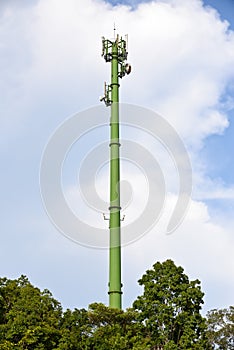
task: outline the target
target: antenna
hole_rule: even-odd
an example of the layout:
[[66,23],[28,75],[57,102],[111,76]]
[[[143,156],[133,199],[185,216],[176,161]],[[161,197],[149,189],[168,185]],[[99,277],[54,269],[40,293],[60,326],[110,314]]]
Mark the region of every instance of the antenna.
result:
[[126,44],[126,40],[119,38],[119,35],[116,36],[114,23],[114,41],[103,38],[103,55],[106,62],[111,62],[111,85],[104,84],[104,95],[101,99],[106,105],[111,107],[110,128],[110,192],[109,220],[104,214],[104,219],[109,221],[110,238],[109,255],[109,306],[113,308],[121,309],[122,305],[121,261],[121,221],[123,221],[124,217],[121,220],[120,192],[120,162],[119,155],[120,151],[119,132],[119,79],[123,77],[126,73],[129,74],[131,70],[131,66],[126,63],[127,55]]
[[128,34],[126,34],[125,36],[126,48],[127,53],[128,51]]

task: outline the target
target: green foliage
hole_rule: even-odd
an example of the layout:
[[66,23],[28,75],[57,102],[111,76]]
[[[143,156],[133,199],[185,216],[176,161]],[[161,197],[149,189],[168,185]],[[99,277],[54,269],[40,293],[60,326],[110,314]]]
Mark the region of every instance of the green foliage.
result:
[[91,325],[90,327],[88,316],[88,312],[84,309],[79,310],[75,309],[74,311],[68,310],[65,311],[61,319],[60,326],[60,337],[59,344],[56,350],[83,350],[88,349],[87,344],[91,330]]
[[227,350],[234,349],[234,307],[230,306],[229,308],[225,309],[221,309],[219,310],[215,309],[208,312],[207,317],[207,322],[208,330],[207,334],[210,342],[214,349]]
[[94,303],[90,305],[88,310],[78,309],[63,311],[60,303],[54,299],[48,290],[41,291],[32,285],[24,275],[14,281],[6,278],[0,278],[0,350],[7,350],[132,350],[187,350],[234,349],[234,308],[219,310],[213,310],[209,312],[207,322],[200,314],[203,297],[199,280],[189,281],[182,268],[175,265],[173,261],[168,260],[162,263],[157,263],[143,275],[139,282],[144,288],[143,294],[133,303],[133,307],[125,311],[111,308],[99,303]]
[[62,311],[61,305],[54,299],[48,289],[42,292],[37,288],[33,287],[25,276],[21,276],[19,279],[15,280],[0,279],[0,347],[8,349],[13,345],[16,350],[26,349],[30,350],[49,349],[54,349],[59,339],[59,333],[58,329]]
[[134,310],[125,311],[108,308],[102,304],[95,303],[90,306],[88,311],[83,309],[67,310],[63,313],[60,303],[56,301],[48,290],[42,291],[32,285],[25,276],[21,276],[18,280],[9,280],[5,278],[0,279],[0,349],[7,350],[88,350],[131,349],[138,350],[147,349],[146,345],[147,341],[142,337],[142,324],[135,322],[136,316]]
[[107,307],[102,304],[95,303],[90,305],[89,310],[89,321],[92,327],[92,331],[90,339],[90,349],[105,350],[113,349],[114,350],[124,349],[143,350],[150,349],[146,335],[145,328],[142,324],[137,321],[137,314],[133,309],[129,309],[124,312],[124,311]]
[[160,348],[165,350],[184,349],[199,349],[203,350],[209,348],[206,337],[206,328],[205,321],[200,314],[201,306],[203,303],[203,294],[200,287],[200,282],[197,280],[193,281],[189,281],[188,277],[183,273],[183,268],[175,265],[173,261],[169,260],[162,263],[157,262],[154,266],[152,270],[148,270],[139,281],[139,284],[144,286],[144,293],[133,304],[134,308],[138,313],[138,318],[146,327],[151,338],[151,342],[155,349]]

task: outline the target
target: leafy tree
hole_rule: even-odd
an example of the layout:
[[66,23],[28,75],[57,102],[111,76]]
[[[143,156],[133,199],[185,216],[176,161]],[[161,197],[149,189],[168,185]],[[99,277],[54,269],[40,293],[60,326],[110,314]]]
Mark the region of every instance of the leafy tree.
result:
[[205,319],[200,315],[201,306],[203,303],[203,294],[200,287],[200,282],[197,280],[193,281],[189,281],[188,277],[183,273],[183,268],[176,266],[172,260],[168,260],[162,263],[158,262],[153,265],[153,269],[146,272],[139,281],[140,285],[144,286],[143,296],[139,296],[133,305],[138,314],[138,319],[144,324],[151,339],[152,349],[174,350],[179,349],[198,349],[202,350],[210,348],[206,336],[206,328]]
[[55,348],[60,336],[59,331],[59,324],[62,313],[62,309],[60,303],[56,301],[48,290],[42,292],[37,288],[33,287],[25,276],[21,276],[18,280],[9,280],[5,278],[0,279],[0,349],[20,349],[35,350],[46,349],[50,350]]
[[79,310],[78,308],[73,311],[67,309],[63,314],[60,324],[60,334],[61,336],[57,350],[82,350],[89,349],[87,346],[91,330],[91,328],[88,317],[88,312],[84,309]]
[[145,350],[150,349],[149,340],[147,337],[145,327],[138,321],[136,312],[132,309],[125,311],[107,307],[102,304],[95,303],[90,305],[88,315],[90,324],[92,328],[90,336],[89,349],[98,350],[126,350],[130,349],[137,350]]
[[208,332],[207,332],[210,343],[214,349],[227,350],[234,350],[234,307],[230,306],[229,308],[225,309],[221,309],[219,310],[215,309],[208,312],[207,317]]
[[133,310],[125,312],[121,310],[112,309],[97,303],[91,304],[88,311],[84,309],[67,310],[63,313],[60,303],[54,299],[48,290],[42,291],[32,285],[25,276],[21,276],[18,280],[9,280],[5,278],[0,279],[0,350],[7,350],[96,350],[123,349],[143,350],[147,350],[147,339],[144,339],[144,327],[136,319],[136,312]]
[[41,291],[32,285],[24,275],[15,280],[9,280],[5,278],[0,278],[0,350],[127,350],[204,350],[213,349],[218,346],[222,349],[233,349],[233,309],[219,311],[213,310],[208,315],[208,328],[209,342],[206,336],[206,321],[200,314],[201,306],[203,302],[203,294],[198,280],[190,281],[181,268],[176,266],[170,259],[162,263],[154,264],[153,269],[146,272],[139,281],[140,285],[144,286],[143,294],[133,303],[133,307],[125,311],[110,308],[98,303],[91,304],[88,310],[82,309],[69,310],[63,311],[60,303],[54,299],[48,290]]

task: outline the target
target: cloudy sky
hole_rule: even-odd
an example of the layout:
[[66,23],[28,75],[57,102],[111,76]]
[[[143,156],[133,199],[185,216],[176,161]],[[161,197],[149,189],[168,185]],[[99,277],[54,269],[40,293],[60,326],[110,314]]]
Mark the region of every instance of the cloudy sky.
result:
[[[123,306],[127,308],[141,291],[137,284],[139,277],[155,262],[170,258],[183,267],[191,279],[200,278],[205,295],[204,312],[212,308],[233,305],[234,283],[233,229],[234,189],[233,143],[234,135],[234,4],[233,0],[206,0],[105,1],[99,0],[60,0],[4,1],[0,2],[1,127],[0,131],[1,183],[1,252],[0,275],[15,279],[22,274],[27,275],[32,283],[41,288],[48,288],[65,308],[86,307],[93,301],[108,303],[107,291],[108,277],[108,251],[88,248],[76,244],[59,233],[45,212],[40,193],[39,176],[41,159],[48,140],[59,125],[74,114],[100,104],[99,97],[103,92],[103,81],[109,81],[110,67],[101,56],[101,37],[113,38],[113,26],[114,22],[118,33],[129,36],[129,61],[132,65],[132,73],[121,81],[121,101],[145,107],[155,111],[171,124],[183,141],[191,160],[193,175],[193,190],[191,203],[184,221],[172,235],[166,235],[166,229],[178,191],[176,186],[178,174],[167,159],[168,155],[143,134],[131,134],[133,139],[148,147],[161,166],[168,189],[167,201],[160,220],[152,230],[138,241],[123,248]],[[93,225],[107,227],[101,216],[97,219],[90,214],[77,199],[80,195],[77,186],[77,172],[83,157],[95,144],[93,135],[81,145],[77,144],[73,147],[64,172],[64,188],[71,205],[84,215],[84,220],[93,220]],[[147,191],[139,169],[123,165],[123,177],[133,185],[133,199],[126,211],[126,221],[134,220],[142,210]],[[100,174],[98,192],[104,199],[108,198],[107,166]],[[101,135],[108,138],[108,130]],[[123,135],[131,135],[126,131],[122,130]]]

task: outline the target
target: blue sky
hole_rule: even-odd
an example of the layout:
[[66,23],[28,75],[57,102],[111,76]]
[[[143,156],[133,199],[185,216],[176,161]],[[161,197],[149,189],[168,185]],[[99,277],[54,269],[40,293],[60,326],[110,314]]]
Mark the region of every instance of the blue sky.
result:
[[[227,183],[233,183],[234,173],[233,169],[229,167],[233,164],[234,160],[232,150],[234,130],[233,122],[230,123],[229,128],[225,132],[225,137],[221,136],[214,136],[207,139],[206,144],[204,150],[205,155],[212,162],[213,166],[212,172],[214,176],[221,177]],[[220,12],[221,18],[228,21],[232,30],[233,30],[234,26],[234,13],[233,8],[234,4],[232,0],[223,1],[213,0],[206,0],[204,3],[215,8]],[[234,114],[233,110],[229,110],[229,117],[230,121],[232,121]],[[233,85],[231,93],[233,95]],[[212,151],[215,150],[215,152]]]
[[[1,24],[0,33],[2,43],[0,64],[1,74],[1,135],[0,139],[1,175],[1,252],[0,275],[15,278],[25,273],[36,286],[50,289],[64,307],[86,307],[93,301],[107,302],[108,251],[81,247],[67,239],[58,232],[45,213],[40,194],[39,171],[43,151],[51,135],[58,126],[73,114],[99,104],[99,97],[102,93],[104,80],[109,80],[110,68],[101,57],[101,35],[111,38],[114,21],[120,34],[129,33],[129,59],[133,67],[132,74],[121,81],[121,100],[155,110],[173,126],[183,140],[191,158],[193,170],[193,191],[192,202],[186,219],[174,234],[169,236],[165,235],[165,227],[176,196],[176,177],[165,154],[142,135],[133,138],[148,146],[151,151],[157,153],[170,190],[162,219],[154,229],[141,240],[123,249],[124,307],[128,307],[140,291],[136,281],[156,261],[171,258],[183,266],[191,278],[200,278],[206,295],[205,310],[233,304],[234,281],[230,277],[234,268],[233,249],[233,211],[234,197],[233,164],[234,114],[233,85],[234,34],[233,1],[207,1],[203,3],[197,0],[185,1],[174,0],[147,2],[131,8],[111,2],[96,0],[87,0],[85,8],[82,1],[64,1],[40,0],[20,5],[14,0],[0,3]],[[75,188],[78,165],[82,152],[88,151],[99,135],[88,139],[81,152],[78,143],[72,150],[65,175],[66,181],[65,186],[73,199],[79,195]],[[106,172],[100,177],[99,191],[106,197]],[[139,178],[134,172],[126,170],[124,175],[130,183]],[[136,200],[125,214],[130,218],[139,208]],[[101,220],[94,217],[94,225],[106,225]],[[142,184],[140,176],[137,185],[140,189]],[[89,212],[84,210],[84,216],[89,218]],[[140,190],[136,197],[145,196]],[[108,133],[103,132],[102,138],[108,137]]]
[[[219,13],[222,19],[225,19],[229,21],[231,29],[233,27],[234,16],[233,11],[233,0],[226,0],[222,1],[218,0],[204,0],[203,2],[206,6],[210,6],[216,9]],[[108,2],[113,5],[115,6],[120,5],[128,5],[134,8],[138,5],[142,3],[152,2],[151,1],[151,0],[109,0],[105,1]]]

